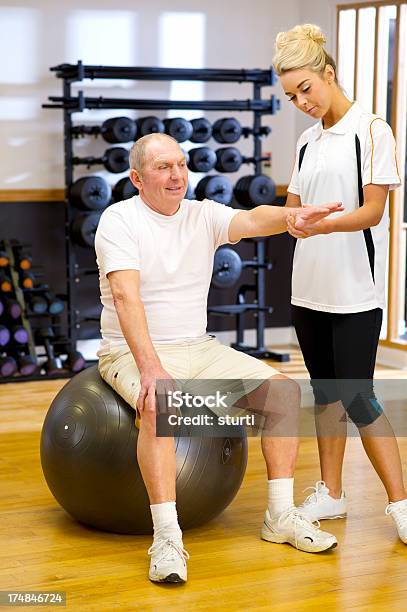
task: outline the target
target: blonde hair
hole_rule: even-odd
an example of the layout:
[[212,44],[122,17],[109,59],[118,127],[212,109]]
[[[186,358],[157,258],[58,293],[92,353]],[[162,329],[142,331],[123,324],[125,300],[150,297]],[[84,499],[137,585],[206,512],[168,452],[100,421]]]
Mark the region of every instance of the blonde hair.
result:
[[144,136],[137,140],[131,147],[129,155],[129,161],[130,169],[135,169],[138,174],[141,175],[146,161],[148,144],[152,141],[159,139],[168,141],[175,143],[179,146],[179,144],[177,140],[171,136],[163,133],[152,133]]
[[330,65],[334,68],[335,74],[335,81],[337,84],[336,69],[336,63],[330,54],[328,54],[324,47],[326,39],[319,26],[311,24],[304,24],[296,26],[290,30],[278,33],[275,43],[275,55],[273,59],[273,66],[276,72],[279,76],[289,71],[307,68],[315,72],[322,74],[326,66]]

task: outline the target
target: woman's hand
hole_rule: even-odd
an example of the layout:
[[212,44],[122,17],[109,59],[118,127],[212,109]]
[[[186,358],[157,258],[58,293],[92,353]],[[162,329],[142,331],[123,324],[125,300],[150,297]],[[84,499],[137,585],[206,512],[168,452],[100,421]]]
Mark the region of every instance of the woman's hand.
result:
[[335,212],[340,212],[344,210],[342,203],[338,202],[334,202],[322,206],[304,205],[300,208],[293,209],[293,212],[288,215],[287,220],[287,227],[289,234],[296,238],[305,238],[319,234],[325,234],[330,232],[330,225],[329,220],[325,218]]

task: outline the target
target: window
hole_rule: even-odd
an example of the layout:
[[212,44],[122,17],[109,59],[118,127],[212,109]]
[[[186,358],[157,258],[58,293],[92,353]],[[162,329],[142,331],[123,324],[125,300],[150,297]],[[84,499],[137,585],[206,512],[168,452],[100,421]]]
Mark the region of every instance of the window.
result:
[[338,30],[337,43],[338,77],[349,99],[357,99],[364,108],[384,118],[391,126],[396,137],[399,168],[403,186],[390,193],[390,248],[387,280],[388,292],[388,307],[385,313],[381,337],[383,345],[407,348],[407,204],[406,175],[407,170],[406,147],[407,119],[407,1],[394,0],[394,2],[370,2],[338,6]]

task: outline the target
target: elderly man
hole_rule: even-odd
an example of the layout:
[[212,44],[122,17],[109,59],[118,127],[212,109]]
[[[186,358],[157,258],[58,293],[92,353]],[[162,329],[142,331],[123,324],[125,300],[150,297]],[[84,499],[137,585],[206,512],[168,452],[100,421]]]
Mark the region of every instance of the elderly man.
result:
[[[154,530],[154,540],[149,552],[151,556],[149,579],[159,582],[185,582],[187,578],[186,562],[188,555],[183,546],[182,535],[177,519],[175,483],[176,471],[174,438],[156,436],[156,381],[183,379],[223,379],[222,391],[228,379],[243,379],[249,386],[245,406],[271,416],[270,403],[286,405],[297,420],[299,396],[297,385],[263,362],[219,343],[217,339],[206,334],[207,302],[215,251],[221,244],[238,242],[242,238],[278,234],[286,231],[287,208],[263,205],[248,211],[236,210],[208,200],[202,202],[185,200],[188,174],[184,153],[174,139],[161,133],[141,137],[133,146],[130,153],[130,177],[140,195],[108,207],[101,217],[95,243],[100,276],[100,288],[103,310],[101,318],[102,340],[99,352],[99,369],[102,377],[140,414],[137,458],[150,501]],[[262,446],[268,477],[268,505],[261,535],[263,539],[277,543],[289,543],[301,550],[319,552],[336,546],[336,537],[322,531],[298,512],[293,503],[293,474],[299,441],[295,435],[265,435],[263,431]],[[311,224],[340,209],[340,205],[335,203],[320,207],[290,209],[291,214],[301,215],[303,221]],[[286,383],[284,400],[271,390],[272,381],[281,379]]]

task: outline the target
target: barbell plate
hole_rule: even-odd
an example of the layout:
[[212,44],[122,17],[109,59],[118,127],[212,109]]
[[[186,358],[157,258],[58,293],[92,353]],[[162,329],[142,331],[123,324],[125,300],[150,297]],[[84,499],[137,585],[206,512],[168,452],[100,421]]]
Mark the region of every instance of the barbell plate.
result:
[[113,188],[113,198],[115,202],[123,201],[132,197],[139,194],[138,188],[136,188],[128,177],[123,177],[125,178],[120,179]]
[[276,192],[275,183],[270,177],[263,175],[256,175],[251,179],[249,186],[249,197],[251,201],[254,206],[270,204],[274,203]]
[[104,140],[110,143],[120,143],[131,142],[135,140],[137,132],[137,126],[134,120],[133,120],[128,117],[123,116],[108,119],[104,121],[101,127],[101,133]]
[[208,147],[197,147],[199,148],[190,149],[189,154],[188,168],[194,172],[201,172],[206,173],[213,169],[215,165],[217,159],[216,155],[214,151]]
[[164,133],[165,129],[164,123],[158,117],[154,116],[148,116],[137,119],[138,135],[140,137],[153,133]]
[[121,173],[129,169],[129,151],[123,147],[113,147],[105,150],[104,161],[104,165],[106,169],[110,172],[115,173]]
[[243,162],[242,156],[239,150],[235,147],[224,147],[216,150],[216,154],[217,160],[215,167],[216,170],[220,172],[229,173],[238,171]]
[[224,143],[231,144],[238,141],[242,134],[242,129],[241,125],[237,119],[232,117],[228,118],[223,118],[216,121],[213,126],[212,133],[215,140],[220,143]]
[[274,181],[270,177],[263,175],[248,175],[240,178],[235,185],[234,192],[235,197],[239,204],[247,208],[252,208],[261,205],[272,204],[275,199],[276,193],[276,189]]
[[212,127],[210,122],[206,118],[202,117],[202,118],[193,119],[191,122],[193,129],[193,133],[191,137],[190,136],[190,141],[196,143],[205,143],[211,138],[212,134]]
[[71,185],[70,192],[71,200],[77,207],[83,210],[102,210],[109,204],[111,197],[111,189],[108,183],[102,177],[96,176],[88,176],[80,178]]
[[242,261],[238,253],[229,247],[221,247],[215,252],[212,280],[212,285],[217,288],[222,289],[229,288],[235,285],[241,275],[243,266]]
[[233,188],[231,181],[227,177],[216,175],[204,177],[198,184],[195,191],[197,200],[210,199],[226,205],[230,205],[232,200]]
[[183,142],[190,139],[193,133],[193,128],[191,122],[179,117],[176,118],[168,119],[164,119],[165,132],[177,140],[177,142]]
[[83,213],[78,215],[73,222],[71,230],[72,237],[75,242],[85,247],[93,247],[94,243],[96,230],[100,219],[100,214],[93,212],[94,213],[87,214]]

